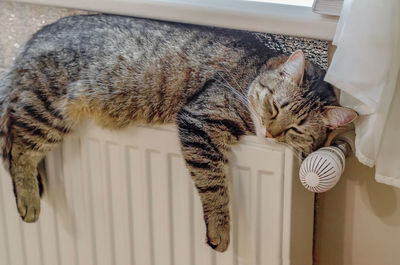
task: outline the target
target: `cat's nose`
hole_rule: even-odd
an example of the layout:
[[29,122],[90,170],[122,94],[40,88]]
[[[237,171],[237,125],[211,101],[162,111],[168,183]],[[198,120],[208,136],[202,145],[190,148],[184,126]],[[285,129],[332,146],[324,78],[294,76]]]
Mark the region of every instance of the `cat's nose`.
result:
[[280,127],[274,126],[270,126],[266,131],[266,137],[271,138],[275,138],[281,135],[283,131],[282,130]]

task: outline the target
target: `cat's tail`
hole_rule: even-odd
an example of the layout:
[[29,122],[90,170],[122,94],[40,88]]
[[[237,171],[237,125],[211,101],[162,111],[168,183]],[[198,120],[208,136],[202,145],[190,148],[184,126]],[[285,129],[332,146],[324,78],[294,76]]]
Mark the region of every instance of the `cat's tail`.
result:
[[12,70],[8,70],[0,72],[0,150],[5,169],[9,171],[11,159],[12,136],[9,132],[11,122],[10,107],[9,109],[10,99],[10,94],[12,87]]

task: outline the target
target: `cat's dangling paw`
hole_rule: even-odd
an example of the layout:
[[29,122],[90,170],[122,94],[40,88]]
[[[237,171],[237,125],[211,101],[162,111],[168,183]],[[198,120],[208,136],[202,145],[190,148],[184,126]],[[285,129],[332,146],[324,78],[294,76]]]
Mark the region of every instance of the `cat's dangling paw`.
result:
[[23,187],[16,187],[15,190],[16,199],[18,211],[20,215],[23,220],[24,221],[28,223],[32,223],[38,220],[40,212],[40,197],[39,192],[40,191],[36,190],[27,189]]
[[217,251],[222,252],[226,251],[229,245],[230,239],[230,227],[229,220],[210,219],[208,220],[207,229],[207,243],[209,246]]

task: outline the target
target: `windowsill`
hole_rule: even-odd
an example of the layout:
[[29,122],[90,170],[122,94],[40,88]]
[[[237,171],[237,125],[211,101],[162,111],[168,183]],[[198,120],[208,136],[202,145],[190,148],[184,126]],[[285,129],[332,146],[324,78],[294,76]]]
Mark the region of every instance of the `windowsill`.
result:
[[271,3],[250,1],[226,0],[67,0],[14,0],[10,2],[23,2],[96,11],[126,15],[197,24],[232,28],[255,31],[290,35],[314,38],[328,40],[332,40],[334,35],[338,18],[327,16],[323,16],[313,13],[310,7],[276,4]]

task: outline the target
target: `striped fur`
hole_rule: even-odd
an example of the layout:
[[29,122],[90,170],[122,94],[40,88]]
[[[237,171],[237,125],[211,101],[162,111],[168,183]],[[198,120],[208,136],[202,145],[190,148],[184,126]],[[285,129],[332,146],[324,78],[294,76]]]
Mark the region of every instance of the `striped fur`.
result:
[[[328,128],[322,114],[324,105],[334,104],[335,98],[331,87],[322,81],[323,73],[312,65],[308,64],[302,87],[280,76],[279,71],[286,59],[269,50],[250,33],[238,31],[179,24],[111,15],[71,16],[45,27],[33,36],[11,69],[0,78],[0,94],[1,111],[0,124],[0,146],[5,164],[11,175],[15,189],[18,211],[25,222],[37,221],[40,210],[40,189],[37,166],[46,153],[57,144],[83,119],[93,118],[99,125],[110,128],[121,128],[133,123],[177,123],[184,158],[202,200],[207,233],[208,245],[219,251],[227,250],[229,242],[229,194],[225,169],[228,147],[237,142],[242,135],[255,133],[253,113],[266,125],[274,99],[279,109],[275,110],[288,116],[281,120],[282,124],[296,123],[296,128],[306,134],[312,131],[312,137],[289,136],[278,140],[285,142],[307,153],[318,147],[326,136]],[[267,81],[268,88],[260,86],[260,80]],[[303,118],[288,118],[291,114]]]

